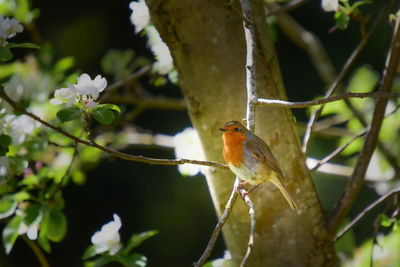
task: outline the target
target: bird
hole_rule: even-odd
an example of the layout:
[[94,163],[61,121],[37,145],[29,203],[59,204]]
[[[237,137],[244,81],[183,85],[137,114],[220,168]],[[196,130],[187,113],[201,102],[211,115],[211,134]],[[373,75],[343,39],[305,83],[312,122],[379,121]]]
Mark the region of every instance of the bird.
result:
[[250,192],[260,185],[270,182],[276,186],[280,191],[292,210],[298,210],[297,205],[289,193],[283,181],[284,177],[277,160],[266,143],[260,138],[251,132],[238,121],[229,121],[220,129],[223,133],[222,137],[224,145],[223,148],[223,156],[231,171],[243,181],[242,185],[247,184],[256,185],[248,192]]

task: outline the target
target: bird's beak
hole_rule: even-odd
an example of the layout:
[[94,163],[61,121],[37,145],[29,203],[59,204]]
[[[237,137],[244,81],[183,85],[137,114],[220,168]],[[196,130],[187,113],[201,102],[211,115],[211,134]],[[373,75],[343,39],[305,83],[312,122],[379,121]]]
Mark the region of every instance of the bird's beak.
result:
[[219,128],[220,131],[224,132],[228,132],[230,131],[224,128]]

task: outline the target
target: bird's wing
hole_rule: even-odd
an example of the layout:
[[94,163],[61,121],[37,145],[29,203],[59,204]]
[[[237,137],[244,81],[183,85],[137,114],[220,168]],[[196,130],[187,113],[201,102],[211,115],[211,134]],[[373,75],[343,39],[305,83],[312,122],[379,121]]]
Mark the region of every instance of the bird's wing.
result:
[[247,150],[250,154],[252,156],[264,163],[264,164],[270,168],[280,176],[283,177],[283,175],[278,163],[278,162],[267,145],[260,139],[256,139],[255,141],[253,138],[252,142],[245,141],[244,144]]

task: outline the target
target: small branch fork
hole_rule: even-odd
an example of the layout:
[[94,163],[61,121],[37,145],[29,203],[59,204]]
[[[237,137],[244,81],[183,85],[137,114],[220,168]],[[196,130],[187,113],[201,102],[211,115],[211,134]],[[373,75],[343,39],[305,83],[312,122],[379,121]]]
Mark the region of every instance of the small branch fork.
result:
[[334,242],[338,241],[340,238],[352,228],[356,225],[371,211],[381,204],[394,195],[400,194],[400,187],[398,187],[383,195],[379,198],[369,205],[362,211],[348,224],[338,233],[334,239]]

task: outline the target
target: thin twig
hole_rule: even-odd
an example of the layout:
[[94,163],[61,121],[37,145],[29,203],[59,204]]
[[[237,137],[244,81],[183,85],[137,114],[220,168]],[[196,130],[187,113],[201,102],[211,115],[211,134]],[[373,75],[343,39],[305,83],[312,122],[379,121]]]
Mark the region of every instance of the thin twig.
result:
[[81,139],[65,131],[59,127],[57,127],[43,120],[34,114],[28,111],[16,103],[5,94],[3,87],[0,87],[0,97],[10,104],[13,108],[30,117],[36,121],[60,133],[78,143],[93,147],[110,154],[116,157],[126,160],[139,162],[157,165],[171,165],[192,164],[216,167],[224,169],[229,169],[225,164],[209,161],[205,161],[185,159],[163,159],[146,157],[139,155],[133,155],[125,153],[100,145],[96,143]]
[[311,169],[309,170],[313,171],[316,170],[321,166],[332,159],[333,158],[340,153],[355,140],[365,135],[367,131],[368,130],[365,130],[360,133],[356,135],[355,135],[349,140],[341,146],[337,148],[322,159]]
[[298,102],[291,102],[282,100],[274,99],[266,99],[258,98],[256,104],[261,105],[279,107],[294,109],[303,108],[307,108],[311,106],[320,105],[324,105],[324,104],[341,100],[353,98],[364,98],[368,97],[379,98],[400,98],[400,93],[375,92],[359,93],[354,93],[348,92],[342,94],[314,100]]
[[[381,12],[377,19],[375,21],[368,33],[365,35],[357,46],[353,51],[349,58],[347,59],[340,72],[327,91],[324,96],[324,98],[329,97],[335,91],[338,86],[350,69],[352,65],[358,57],[363,49],[367,43],[367,41],[378,25],[383,18],[386,13],[386,9]],[[306,154],[315,122],[317,121],[323,109],[324,105],[322,105],[317,111],[313,111],[307,124],[306,130],[303,138],[302,153]]]
[[148,65],[141,68],[127,77],[123,79],[112,84],[105,88],[104,92],[100,98],[99,97],[99,102],[104,102],[113,91],[119,88],[128,83],[131,83],[136,80],[150,72],[152,65]]
[[[352,175],[345,188],[342,196],[329,216],[327,221],[327,225],[329,233],[334,236],[337,230],[353,204],[360,190],[365,178],[365,174],[372,155],[376,147],[379,133],[385,113],[385,111],[388,99],[380,98],[378,100],[374,110],[373,117],[370,128],[367,134],[365,142],[360,152],[358,160]],[[391,92],[393,81],[396,73],[400,55],[400,32],[399,27],[400,21],[400,17],[397,17],[395,27],[393,33],[393,37],[389,53],[387,57],[384,72],[383,70],[382,80],[379,91],[384,92]]]
[[251,224],[250,234],[248,243],[246,253],[240,265],[240,267],[244,267],[247,263],[251,254],[253,246],[254,246],[255,230],[255,222],[256,224],[255,213],[254,205],[252,202],[250,198],[247,190],[241,188],[240,192],[243,197],[244,195],[244,200],[247,205],[249,208],[249,212]]
[[400,193],[400,187],[393,189],[379,198],[369,205],[362,211],[348,224],[337,234],[334,240],[334,242],[338,241],[344,234],[360,222],[367,214],[389,198],[393,195],[398,194]]
[[244,20],[243,21],[243,25],[245,34],[246,46],[246,79],[247,101],[247,109],[246,116],[247,128],[253,133],[255,129],[255,109],[257,100],[256,85],[256,75],[255,56],[257,47],[256,46],[255,34],[254,19],[253,17],[250,3],[246,0],[240,0],[241,7]]
[[290,11],[296,9],[311,0],[293,0],[286,4],[287,5],[281,6],[275,5],[274,9],[267,14],[267,17]]
[[212,250],[215,245],[215,243],[221,231],[223,226],[228,218],[237,199],[238,194],[236,188],[239,186],[240,182],[238,179],[236,179],[231,194],[225,207],[225,209],[218,222],[214,230],[208,243],[206,248],[201,256],[198,261],[194,263],[194,267],[199,267],[203,265],[210,255]]
[[[371,248],[370,259],[370,267],[373,267],[373,258],[374,252],[373,254],[374,247],[377,243],[378,244],[377,236],[379,232],[382,218],[379,216],[374,220],[373,225],[373,231],[372,240],[373,240]],[[382,214],[386,214],[391,206],[395,203],[395,199],[396,195],[394,195],[392,200],[389,201],[382,212]]]
[[44,254],[40,248],[35,242],[31,240],[25,235],[22,235],[23,239],[31,249],[34,253],[39,262],[42,267],[50,267],[50,266]]

